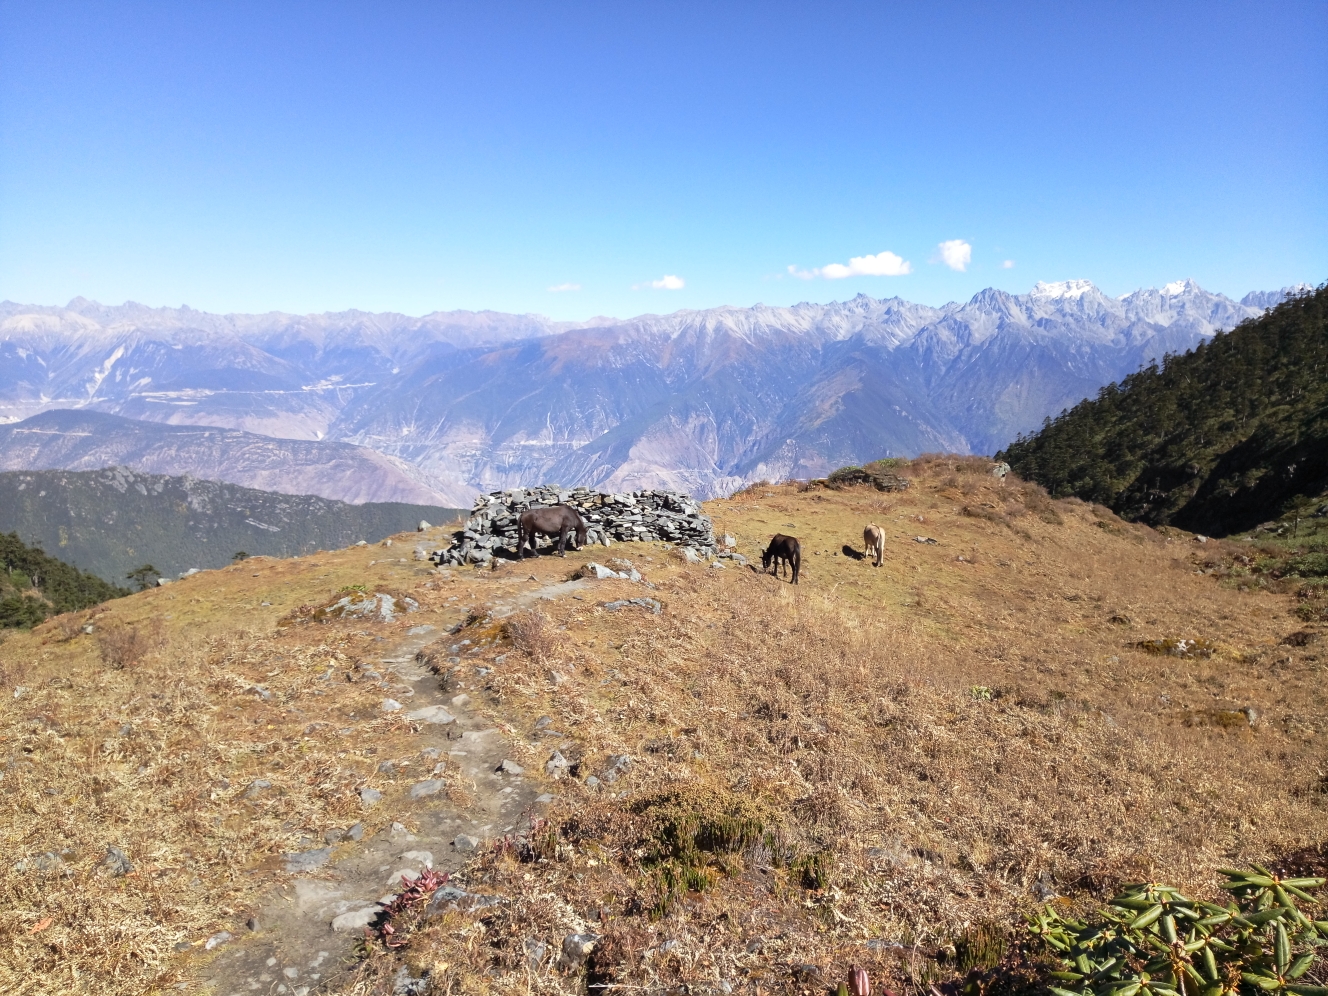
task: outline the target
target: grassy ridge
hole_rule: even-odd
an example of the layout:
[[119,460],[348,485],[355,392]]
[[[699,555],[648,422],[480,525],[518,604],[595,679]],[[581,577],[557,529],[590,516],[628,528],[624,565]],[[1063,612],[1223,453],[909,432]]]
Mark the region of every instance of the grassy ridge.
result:
[[1262,522],[1313,508],[1328,488],[1328,289],[1327,285],[1310,294],[1294,298],[1183,355],[1171,357],[1103,389],[1096,399],[1086,400],[998,454],[1023,477],[1039,482],[1057,497],[1074,496],[1108,506],[1123,518],[1222,535],[1249,529]]
[[372,542],[415,527],[422,518],[438,524],[457,516],[458,510],[401,503],[351,504],[317,497],[277,494],[220,482],[140,473],[122,468],[85,472],[53,470],[0,473],[0,530],[10,531],[111,582],[123,582],[128,572],[148,562],[168,577],[192,568],[218,568],[230,563],[236,553],[285,557],[344,547],[361,540]]

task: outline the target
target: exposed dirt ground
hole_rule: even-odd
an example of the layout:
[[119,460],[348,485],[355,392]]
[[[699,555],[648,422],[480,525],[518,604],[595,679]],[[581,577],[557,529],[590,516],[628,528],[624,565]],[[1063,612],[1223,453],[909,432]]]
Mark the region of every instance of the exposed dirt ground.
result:
[[[588,983],[692,992],[823,991],[849,964],[906,989],[995,962],[1025,912],[1041,901],[1088,902],[1126,879],[1159,877],[1202,893],[1213,891],[1215,868],[1244,860],[1320,862],[1328,844],[1328,708],[1322,623],[1298,616],[1293,590],[1256,590],[1200,573],[1217,548],[1184,534],[1163,535],[1011,480],[1002,488],[974,461],[917,461],[907,492],[756,487],[706,508],[755,566],[688,564],[661,544],[621,544],[495,568],[438,572],[399,556],[414,540],[280,561],[250,561],[109,604],[0,643],[0,992],[93,994],[201,989],[223,978],[233,991],[387,992],[427,975],[430,992],[581,992]],[[344,895],[304,903],[318,932],[350,957],[352,933],[329,931],[334,907],[409,851],[429,851],[435,865],[461,868],[450,842],[474,818],[486,841],[462,869],[463,889],[498,897],[490,906],[395,913],[393,946],[369,939],[350,968],[310,980],[279,957],[283,896]],[[390,622],[293,622],[352,586],[411,595],[421,609]],[[480,763],[448,753],[463,730],[407,721],[420,702],[452,704],[461,728],[492,733]],[[759,550],[775,531],[802,538],[803,568],[798,586],[759,572]],[[578,564],[627,557],[646,581],[567,583]],[[337,840],[324,867],[291,873],[283,856],[327,847],[327,838],[362,823],[362,840]],[[858,558],[864,525],[874,520],[886,530],[885,565]],[[411,800],[411,786],[431,775],[434,762],[447,786],[439,795]],[[102,863],[108,845],[122,848],[135,868],[120,877]],[[521,800],[491,818],[477,818],[504,787]],[[640,596],[659,600],[660,612],[604,604]],[[524,774],[494,775],[495,760],[513,759]],[[564,938],[598,937],[587,956]],[[556,747],[569,767],[544,768]],[[528,805],[540,793],[557,796],[550,807]],[[360,791],[385,794],[365,810]]]

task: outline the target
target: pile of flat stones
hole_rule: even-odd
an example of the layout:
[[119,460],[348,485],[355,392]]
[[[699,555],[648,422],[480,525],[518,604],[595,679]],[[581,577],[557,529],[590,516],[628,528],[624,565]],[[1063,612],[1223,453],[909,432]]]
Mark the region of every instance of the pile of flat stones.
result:
[[697,558],[715,556],[716,548],[712,522],[693,498],[685,493],[661,490],[644,490],[618,494],[598,492],[584,487],[561,489],[549,486],[526,489],[515,489],[479,496],[463,529],[453,534],[453,542],[447,549],[435,551],[430,559],[440,565],[480,564],[490,562],[497,550],[515,553],[518,540],[518,519],[521,512],[533,507],[565,504],[577,510],[588,525],[587,542],[609,546],[615,541],[664,541],[691,550]]

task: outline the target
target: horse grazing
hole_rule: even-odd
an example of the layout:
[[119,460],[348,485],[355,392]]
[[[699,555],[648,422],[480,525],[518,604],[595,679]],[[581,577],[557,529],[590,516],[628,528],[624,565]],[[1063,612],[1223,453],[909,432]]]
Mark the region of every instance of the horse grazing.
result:
[[768,570],[773,561],[776,576],[780,576],[780,569],[786,563],[791,569],[792,574],[791,583],[798,584],[801,558],[800,544],[797,538],[781,534],[775,534],[762,556],[763,571]]
[[882,563],[884,550],[884,532],[882,528],[874,523],[866,525],[864,532],[864,544],[866,556],[874,557],[874,566],[880,567]]
[[575,531],[575,548],[579,549],[586,544],[587,526],[578,512],[569,506],[568,505],[542,506],[528,509],[520,514],[518,521],[518,537],[517,556],[522,559],[525,555],[525,548],[528,542],[532,554],[538,555],[537,538],[539,534],[550,536],[557,535],[559,539],[558,548],[560,556],[564,556],[569,535]]

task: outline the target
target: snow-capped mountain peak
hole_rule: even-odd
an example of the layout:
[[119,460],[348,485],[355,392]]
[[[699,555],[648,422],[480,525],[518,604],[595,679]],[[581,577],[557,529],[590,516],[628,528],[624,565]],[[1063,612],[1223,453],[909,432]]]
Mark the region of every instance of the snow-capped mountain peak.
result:
[[1097,289],[1091,280],[1081,279],[1074,279],[1065,281],[1047,282],[1039,282],[1033,287],[1030,296],[1037,299],[1077,299]]

